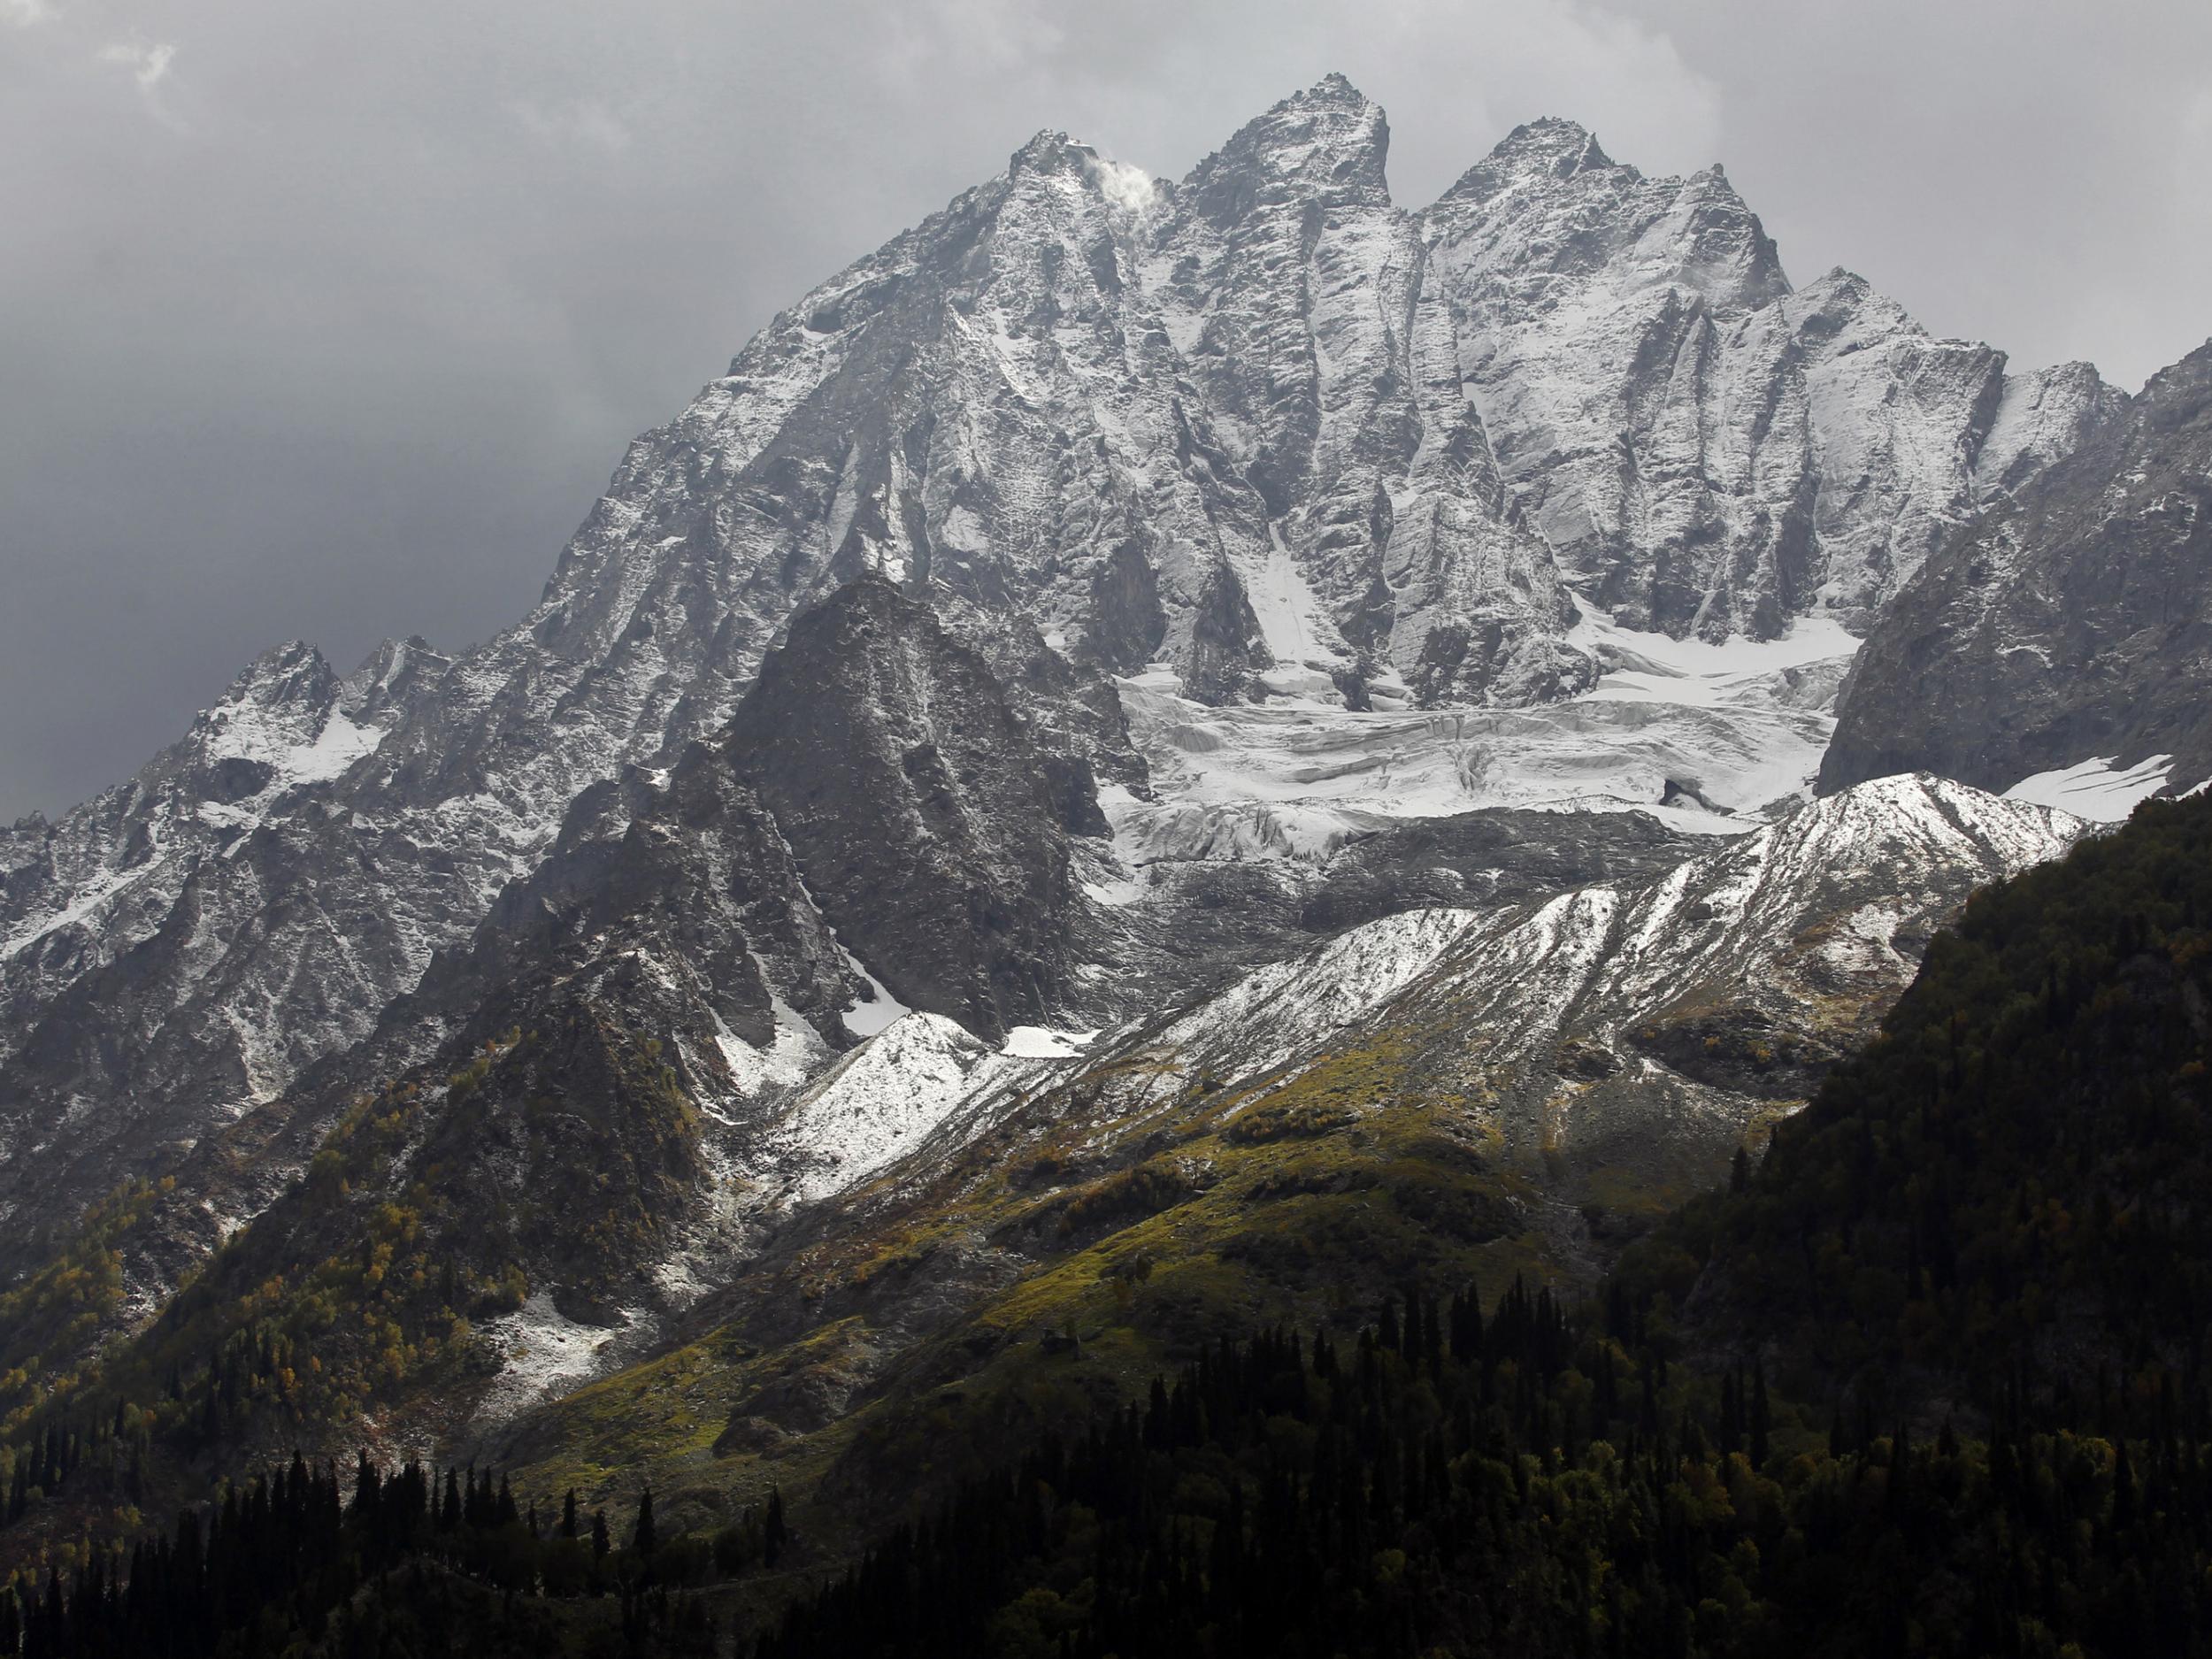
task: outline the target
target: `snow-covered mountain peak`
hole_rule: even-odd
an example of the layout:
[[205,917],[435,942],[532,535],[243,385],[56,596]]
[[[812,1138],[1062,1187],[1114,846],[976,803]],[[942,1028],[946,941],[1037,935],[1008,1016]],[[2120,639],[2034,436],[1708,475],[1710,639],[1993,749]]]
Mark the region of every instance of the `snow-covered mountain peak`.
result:
[[1164,184],[1136,165],[1110,158],[1094,146],[1071,138],[1066,132],[1045,129],[1010,156],[1006,172],[987,188],[1010,187],[1026,173],[1094,190],[1109,201],[1133,211],[1148,206]]
[[1824,789],[1904,768],[1932,767],[1998,790],[2101,783],[2113,807],[2131,777],[2156,788],[2185,789],[2212,774],[2212,718],[2202,693],[2208,662],[2203,623],[2212,587],[2206,528],[2212,521],[2212,345],[2154,376],[2132,400],[2080,365],[2008,377],[1979,471],[2001,506],[1949,536],[1886,605],[1841,703],[1837,735],[1822,765]]
[[[1174,187],[1133,164],[1118,161],[1062,132],[1041,133],[1010,158],[1007,171],[988,188],[992,196],[969,219],[986,242],[995,247],[1039,237],[1079,247],[1097,228],[1089,219],[1100,205],[1115,211],[1110,228],[1125,236],[1137,234],[1152,214],[1170,199]],[[1048,208],[1035,193],[1038,188],[1064,199]],[[1116,287],[1120,280],[1118,272],[1105,286]]]
[[1559,282],[1623,291],[1671,284],[1686,287],[1716,307],[1764,304],[1789,289],[1775,246],[1718,165],[1685,177],[1647,178],[1632,166],[1610,160],[1588,131],[1572,121],[1548,119],[1518,128],[1456,182],[1425,214],[1427,238],[1455,266],[1511,281],[1529,297],[1557,303],[1565,295]]
[[2183,408],[2191,418],[2201,413],[2201,385],[2212,373],[2212,337],[2174,363],[2155,372],[2147,380],[2140,396],[2153,413],[2152,421],[2164,428],[2177,424],[2162,417],[2162,411],[2174,407]]
[[1439,203],[1463,201],[1482,203],[1509,190],[1568,179],[1585,171],[1618,169],[1632,179],[1640,178],[1635,170],[1613,162],[1591,131],[1570,119],[1546,117],[1514,128],[1485,158],[1459,176]]
[[1010,156],[1007,171],[1008,177],[1027,170],[1051,172],[1062,165],[1077,146],[1067,132],[1060,129],[1041,128]]
[[1801,337],[1814,346],[1837,355],[1879,346],[1898,336],[1925,337],[1927,330],[1894,301],[1875,290],[1865,277],[1838,265],[1795,292],[1786,302],[1787,311]]
[[1255,204],[1277,204],[1293,196],[1325,206],[1390,207],[1386,166],[1390,135],[1384,111],[1340,74],[1332,74],[1309,88],[1293,95],[1243,127],[1217,152],[1196,165],[1184,187],[1197,211],[1219,226],[1248,214]]
[[378,746],[383,732],[349,718],[342,705],[342,683],[319,649],[296,640],[265,653],[238,677],[215,703],[198,718],[189,741],[201,763],[192,782],[210,801],[200,809],[204,816],[219,810],[231,822],[232,803],[283,788],[334,779]]
[[2002,798],[1932,773],[1893,774],[1816,801],[1760,833],[1743,856],[1842,879],[1901,881],[1963,864],[2008,872],[2051,856],[2079,836],[2088,826],[2080,817],[2044,805]]
[[[1502,806],[1637,806],[1701,829],[1749,827],[1797,792],[1830,728],[1824,706],[1853,630],[1965,518],[2078,446],[2109,405],[2094,375],[2009,376],[1989,348],[1930,340],[1894,306],[1839,284],[1827,337],[1791,304],[1772,243],[1721,172],[1647,179],[1567,120],[1522,127],[1425,214],[1390,204],[1383,111],[1333,76],[1251,120],[1179,183],[1155,180],[1057,132],[783,311],[670,424],[635,441],[532,611],[503,635],[450,659],[412,640],[387,645],[342,683],[304,647],[276,652],[136,779],[53,824],[0,834],[0,1132],[29,1145],[80,1122],[61,1164],[23,1165],[0,1194],[54,1222],[127,1170],[165,1171],[173,1153],[350,1041],[548,859],[578,794],[723,733],[799,617],[866,575],[885,578],[946,626],[926,654],[963,685],[1001,684],[1005,756],[1041,741],[1060,773],[974,820],[956,811],[895,877],[874,845],[842,847],[849,804],[821,810],[819,909],[905,1005],[941,930],[922,918],[864,949],[857,918],[898,914],[937,852],[970,834],[977,869],[1027,858],[1051,903],[1018,918],[1023,972],[978,967],[942,1012],[991,1028],[1048,1017],[1083,983],[1045,945],[1076,895],[1120,892],[1136,864],[1230,864],[1256,848],[1318,855],[1389,825]],[[851,798],[930,821],[977,726],[917,709],[887,670],[879,687],[828,675],[772,687],[795,730],[827,686],[880,738],[879,778]],[[1108,787],[1116,855],[1083,812],[1086,765],[1109,776],[1127,720],[1164,788]],[[801,814],[816,757],[795,749],[759,762]],[[1770,670],[1666,648],[1691,636],[1713,653],[1748,640],[1789,647]]]
[[1312,104],[1333,104],[1354,108],[1377,108],[1342,72],[1332,71],[1325,74],[1311,87],[1294,95],[1290,102],[1302,101]]
[[339,678],[319,649],[311,643],[295,639],[265,650],[234,678],[208,713],[211,714],[250,705],[271,711],[288,707],[319,710],[326,706],[336,695]]
[[399,641],[386,640],[342,683],[341,703],[355,719],[375,721],[404,709],[451,666],[452,659],[418,635]]

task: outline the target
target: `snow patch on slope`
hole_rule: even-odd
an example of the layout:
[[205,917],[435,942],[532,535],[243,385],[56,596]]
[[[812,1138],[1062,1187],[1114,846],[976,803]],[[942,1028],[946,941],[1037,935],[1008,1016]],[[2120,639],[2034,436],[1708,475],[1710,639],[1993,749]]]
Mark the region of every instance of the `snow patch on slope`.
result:
[[1265,561],[1256,565],[1240,560],[1240,574],[1274,668],[1261,678],[1269,693],[1295,698],[1315,698],[1324,706],[1340,704],[1329,671],[1332,666],[1350,667],[1354,657],[1334,627],[1285,541],[1280,523],[1271,520]]
[[1760,692],[1771,677],[1786,670],[1853,657],[1861,642],[1833,618],[1816,616],[1798,618],[1786,634],[1767,641],[1738,634],[1717,644],[1694,637],[1681,639],[1622,627],[1594,605],[1584,603],[1567,641],[1595,656],[1606,668],[1599,683],[1582,700],[1654,703],[1715,708]]
[[108,901],[131,886],[144,872],[141,867],[104,872],[74,895],[58,910],[33,918],[0,945],[0,961],[10,959],[53,933],[92,918]]
[[840,942],[851,972],[863,980],[871,995],[840,1014],[848,1030],[863,1039],[878,1035],[912,1013],[868,970],[856,955]]
[[[713,1012],[717,1045],[739,1089],[749,1096],[773,1088],[796,1086],[821,1064],[830,1051],[820,1037],[780,995],[771,991],[776,1033],[769,1048],[764,1051],[734,1034],[718,1012]],[[764,971],[763,981],[772,983]]]
[[[1295,695],[1213,708],[1182,696],[1171,676],[1155,671],[1119,681],[1122,702],[1160,798],[1108,805],[1121,856],[1130,865],[1196,858],[1323,857],[1352,836],[1409,818],[1444,816],[1487,808],[1650,811],[1677,829],[1738,835],[1806,796],[1833,727],[1832,689],[1858,642],[1832,618],[1804,618],[1775,641],[1736,638],[1718,645],[1626,629],[1586,606],[1570,640],[1606,665],[1595,687],[1577,698],[1525,709],[1349,710],[1315,685],[1326,677],[1309,669]],[[1271,641],[1298,641],[1295,600],[1278,593],[1263,612]]]
[[1015,1026],[996,1051],[946,1017],[918,1011],[899,1018],[815,1079],[787,1108],[770,1138],[777,1158],[789,1174],[783,1197],[800,1204],[819,1202],[884,1171],[923,1145],[957,1116],[971,1119],[990,1097],[1025,1087],[1031,1080],[1063,1073],[1099,1035],[1034,1026]]
[[1612,1045],[1620,1035],[1705,987],[1728,986],[1731,997],[1815,999],[1855,983],[1868,996],[1909,981],[1914,960],[1895,943],[1902,926],[1924,933],[1971,886],[2062,855],[2086,827],[2081,819],[2034,803],[2008,801],[1947,780],[1915,774],[1880,780],[1812,804],[1641,883],[1593,885],[1533,905],[1412,912],[1361,926],[1298,957],[1256,970],[1141,1041],[1158,1087],[1175,1088],[1202,1071],[1222,1084],[1286,1082],[1316,1054],[1394,1030],[1447,1043],[1470,1071],[1496,1079],[1540,1075],[1554,1044],[1571,1031]]
[[814,1202],[867,1177],[918,1145],[968,1094],[975,1072],[993,1057],[988,1048],[951,1019],[930,1013],[909,1013],[847,1056],[797,1097],[780,1125],[780,1137],[801,1165],[790,1194],[800,1202]]
[[289,709],[269,709],[246,702],[218,708],[208,716],[211,729],[204,749],[210,759],[245,758],[271,766],[276,785],[296,785],[337,779],[380,745],[388,733],[382,727],[357,724],[334,705],[313,733],[303,734]]
[[1479,913],[1453,908],[1407,912],[1356,927],[1295,958],[1258,969],[1165,1029],[1157,1042],[1170,1051],[1208,1052],[1226,1039],[1234,1045],[1242,1072],[1262,1075],[1290,1064],[1295,1056],[1374,1011],[1431,969]]
[[1096,1028],[1087,1032],[1067,1032],[1037,1025],[1017,1025],[1010,1029],[999,1052],[1008,1057],[1065,1060],[1078,1058],[1100,1033]]
[[559,1313],[547,1292],[531,1294],[518,1310],[486,1322],[479,1327],[480,1337],[503,1356],[503,1368],[490,1384],[479,1408],[479,1416],[490,1421],[504,1421],[541,1401],[568,1394],[610,1363],[624,1331],[580,1324]]
[[2067,768],[2047,771],[2023,779],[2004,792],[2004,798],[2045,805],[2096,822],[2113,823],[2125,819],[2138,804],[2157,794],[2167,784],[2174,759],[2170,755],[2154,755],[2130,768],[2116,770],[2116,757],[2093,758]]

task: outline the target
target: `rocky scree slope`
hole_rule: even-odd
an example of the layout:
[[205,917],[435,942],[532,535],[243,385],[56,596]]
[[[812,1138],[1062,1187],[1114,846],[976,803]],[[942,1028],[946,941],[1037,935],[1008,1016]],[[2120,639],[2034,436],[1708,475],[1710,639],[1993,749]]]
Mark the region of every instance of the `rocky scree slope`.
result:
[[2212,776],[2212,707],[2202,695],[2212,657],[2212,345],[2154,376],[2124,411],[2065,460],[2024,482],[2012,498],[1949,541],[1890,602],[1855,665],[1839,704],[1838,730],[1820,768],[1820,787],[1832,790],[1888,772],[1926,767],[1996,789],[2046,772],[2140,772],[2143,789],[2196,784]]

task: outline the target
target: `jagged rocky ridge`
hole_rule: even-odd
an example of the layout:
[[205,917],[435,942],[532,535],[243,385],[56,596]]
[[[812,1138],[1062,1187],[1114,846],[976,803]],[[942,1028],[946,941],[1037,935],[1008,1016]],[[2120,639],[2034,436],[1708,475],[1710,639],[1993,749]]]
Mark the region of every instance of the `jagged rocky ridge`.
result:
[[[1252,122],[1179,184],[1153,179],[1056,134],[1025,145],[1004,173],[818,288],[766,328],[672,425],[638,441],[525,621],[457,659],[396,644],[344,680],[297,645],[271,654],[140,778],[50,825],[19,825],[0,842],[0,1117],[11,1233],[67,1216],[126,1164],[150,1171],[350,1041],[545,854],[576,791],[718,730],[792,614],[867,570],[922,593],[982,649],[1018,616],[1079,671],[1164,671],[1200,706],[1296,694],[1333,708],[1527,704],[1587,690],[1606,662],[1575,634],[1578,610],[1671,633],[1776,634],[1816,607],[1856,621],[1910,573],[1941,532],[2070,448],[2112,401],[2085,369],[2011,377],[1991,349],[1935,340],[1846,275],[1792,293],[1770,242],[1718,171],[1649,180],[1562,121],[1521,128],[1425,213],[1390,203],[1381,111],[1333,77]],[[1635,772],[1651,801],[1716,787],[1670,760]]]
[[1870,782],[1652,874],[1579,884],[1555,895],[1477,909],[1422,908],[1356,926],[1158,1019],[1134,1023],[1095,1045],[1066,1086],[1073,1093],[1098,1085],[1102,1122],[1130,1134],[1160,1111],[1239,1114],[1257,1110],[1350,1051],[1390,1050],[1390,1061],[1348,1092],[1354,1111],[1415,1097],[1455,1103],[1470,1131],[1534,1164],[1540,1147],[1597,1171],[1640,1139],[1646,1156],[1673,1157],[1685,1120],[1710,1119],[1701,1132],[1730,1147],[1770,1102],[1802,1100],[1829,1065],[1863,1039],[1913,972],[1928,939],[1974,887],[2061,855],[2087,826],[2067,814],[1922,774]]
[[[547,858],[502,893],[465,949],[439,953],[418,987],[392,1003],[371,1036],[226,1139],[222,1162],[249,1168],[264,1199],[299,1169],[342,1101],[374,1079],[415,1071],[431,1082],[506,1033],[580,1021],[667,1047],[686,1089],[757,1105],[916,1008],[999,1040],[1010,1027],[1048,1019],[1074,1000],[1073,968],[1098,930],[1082,926],[1077,840],[1106,836],[1091,759],[1141,786],[1142,767],[1118,731],[1118,711],[1035,643],[1019,703],[980,657],[951,636],[929,608],[867,575],[797,618],[722,733],[688,745],[664,768],[632,767],[578,795]],[[280,1125],[283,1140],[237,1157],[240,1139]]]
[[1944,546],[1891,601],[1855,664],[1841,702],[1835,737],[1821,764],[1820,787],[1831,790],[1890,772],[1925,767],[1996,789],[2049,772],[2053,797],[2109,788],[2114,773],[2132,778],[2136,795],[2212,778],[2212,703],[2205,695],[2212,641],[2212,345],[2154,376],[2120,415],[2096,426],[2091,440]]
[[[434,1103],[445,1077],[489,1052],[495,1084],[435,1148],[500,1181],[553,1157],[625,1172],[604,1211],[647,1218],[595,1268],[522,1240],[549,1321],[670,1310],[757,1245],[787,1207],[828,1203],[954,1118],[980,1122],[1082,1050],[1075,1033],[1169,1004],[1348,924],[1446,903],[1491,915],[1587,881],[1634,882],[1683,856],[1672,828],[1744,829],[1787,807],[1810,776],[1850,636],[1949,529],[2099,431],[2120,402],[2084,367],[2011,377],[1989,349],[1935,340],[1846,274],[1793,293],[1762,230],[1719,173],[1647,180],[1566,122],[1521,128],[1425,213],[1389,203],[1381,111],[1333,78],[1256,120],[1179,184],[1152,180],[1056,135],[778,318],[672,426],[640,440],[522,625],[458,658],[394,644],[342,680],[304,646],[272,652],[131,785],[0,841],[0,1258],[13,1270],[123,1174],[179,1175],[157,1240],[131,1259],[129,1317],[142,1319],[215,1240],[284,1197],[357,1090],[403,1077]],[[1643,1049],[1563,1033],[1617,1149],[1655,1132],[1691,1165],[1754,1108],[1683,1111],[1667,1076],[1762,1101],[1826,1052],[1807,1038],[1775,1073],[1762,1031],[1801,1018],[1749,999],[1718,1024],[1658,1020]],[[563,1075],[628,1105],[584,1136],[548,1139],[529,1108]],[[1990,861],[1970,836],[1947,871],[1897,873],[1906,910],[1948,903]],[[1505,804],[1609,811],[1465,815]]]
[[[643,1340],[706,1270],[729,1271],[781,1202],[773,1182],[812,1146],[786,1118],[803,1085],[861,1038],[890,1028],[993,1034],[1057,1008],[1085,942],[1071,842],[1105,834],[1087,759],[1066,745],[1079,728],[1133,765],[1101,709],[1035,684],[1022,712],[980,657],[951,637],[931,610],[870,575],[798,618],[723,733],[657,769],[634,767],[578,796],[548,857],[503,893],[465,949],[439,953],[416,989],[393,1002],[367,1038],[194,1150],[122,1259],[142,1305],[208,1245],[206,1211],[256,1218],[195,1297],[170,1306],[141,1340],[157,1352],[238,1274],[282,1285],[326,1283],[397,1210],[432,1236],[453,1305],[478,1305],[512,1275],[552,1317]],[[401,1304],[393,1327],[419,1342],[420,1308]],[[872,901],[868,880],[899,877],[896,897]],[[465,1397],[471,1379],[443,1373],[429,1380]],[[895,992],[862,966],[862,955],[887,964]]]

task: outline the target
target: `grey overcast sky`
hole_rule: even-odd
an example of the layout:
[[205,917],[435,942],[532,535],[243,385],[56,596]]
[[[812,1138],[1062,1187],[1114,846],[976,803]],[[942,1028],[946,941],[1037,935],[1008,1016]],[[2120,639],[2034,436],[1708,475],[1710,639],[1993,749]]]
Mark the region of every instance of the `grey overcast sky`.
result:
[[781,304],[970,185],[1045,127],[1172,177],[1279,96],[1340,69],[1391,113],[1395,196],[1421,205],[1520,120],[1556,112],[1592,126],[1613,156],[1660,173],[1723,161],[1801,282],[1839,263],[1862,272],[1937,331],[1989,339],[2024,366],[2086,357],[2129,389],[2212,331],[2212,9],[2201,0],[1376,0],[1326,6],[1294,0],[0,0],[0,818],[60,808],[132,772],[265,646],[301,635],[349,669],[383,635],[419,633],[448,648],[485,636],[525,610],[631,435],[672,415]]

